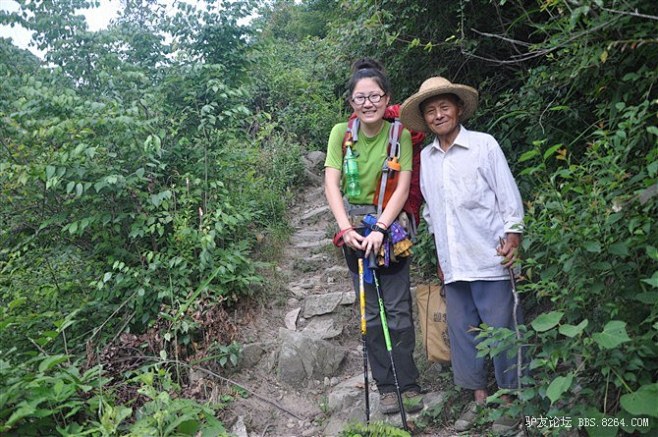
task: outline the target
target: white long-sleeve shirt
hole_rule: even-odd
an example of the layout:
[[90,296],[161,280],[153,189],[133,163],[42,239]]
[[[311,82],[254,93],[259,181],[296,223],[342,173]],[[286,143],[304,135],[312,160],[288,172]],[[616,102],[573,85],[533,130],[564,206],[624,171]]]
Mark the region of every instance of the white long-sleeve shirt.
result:
[[423,214],[435,239],[437,251],[445,282],[508,279],[509,275],[501,264],[502,258],[496,251],[500,237],[505,237],[506,232],[523,233],[523,207],[520,194],[505,157],[497,141],[489,134],[466,130],[460,125],[460,131],[452,146],[445,152],[441,149],[438,137],[421,152],[420,187],[426,202]]

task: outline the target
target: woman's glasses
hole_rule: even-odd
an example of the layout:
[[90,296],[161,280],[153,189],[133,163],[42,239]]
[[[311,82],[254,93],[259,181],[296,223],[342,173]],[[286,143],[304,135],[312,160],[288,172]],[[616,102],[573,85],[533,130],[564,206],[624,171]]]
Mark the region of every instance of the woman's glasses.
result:
[[369,100],[371,103],[376,104],[380,102],[381,100],[386,94],[382,94],[372,94],[367,96],[363,95],[359,95],[355,96],[351,99],[352,102],[357,105],[361,105],[365,104],[366,100]]

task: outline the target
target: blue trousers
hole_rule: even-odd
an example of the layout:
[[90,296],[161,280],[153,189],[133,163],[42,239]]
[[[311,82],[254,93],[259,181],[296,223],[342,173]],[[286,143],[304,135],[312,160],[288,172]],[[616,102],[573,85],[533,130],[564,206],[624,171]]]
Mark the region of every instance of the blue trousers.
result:
[[[469,328],[476,327],[483,323],[493,327],[503,327],[514,330],[513,313],[513,295],[509,279],[500,281],[459,281],[445,285],[448,328],[450,340],[452,366],[455,384],[467,389],[486,389],[487,385],[486,357],[477,357],[476,338],[477,332],[469,332]],[[499,388],[517,389],[517,361],[516,354],[508,358],[508,351],[503,351],[493,358],[496,381]],[[520,305],[517,314],[519,323],[522,323],[522,313]]]
[[[417,381],[419,374],[413,356],[415,344],[415,333],[412,315],[412,301],[410,291],[409,266],[410,262],[409,258],[402,258],[395,269],[379,268],[377,272],[386,314],[392,348],[392,353],[399,385],[401,392],[412,390],[420,391]],[[377,292],[374,284],[365,283],[366,309],[366,343],[371,373],[380,393],[395,392],[395,383],[389,354],[386,347],[379,311]],[[358,275],[353,274],[353,281],[358,303],[359,286]]]

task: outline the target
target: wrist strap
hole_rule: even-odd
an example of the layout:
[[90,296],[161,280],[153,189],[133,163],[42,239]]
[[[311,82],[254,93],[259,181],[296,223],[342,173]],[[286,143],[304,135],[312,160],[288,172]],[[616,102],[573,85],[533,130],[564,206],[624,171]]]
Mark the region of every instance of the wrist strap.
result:
[[356,229],[353,227],[348,227],[336,233],[333,238],[333,244],[337,247],[342,247],[345,243],[343,239],[344,234],[345,234],[350,231]]

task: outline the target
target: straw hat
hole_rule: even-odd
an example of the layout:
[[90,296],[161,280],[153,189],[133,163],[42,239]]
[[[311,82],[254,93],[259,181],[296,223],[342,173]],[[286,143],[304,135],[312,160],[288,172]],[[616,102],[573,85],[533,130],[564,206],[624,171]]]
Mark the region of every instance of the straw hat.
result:
[[423,82],[418,92],[406,99],[402,105],[400,111],[400,118],[404,126],[412,130],[424,132],[429,132],[419,105],[426,100],[437,95],[450,93],[458,96],[463,101],[463,112],[459,121],[464,121],[471,117],[477,108],[478,98],[478,92],[474,88],[464,85],[458,84],[454,84],[442,77],[431,77]]

